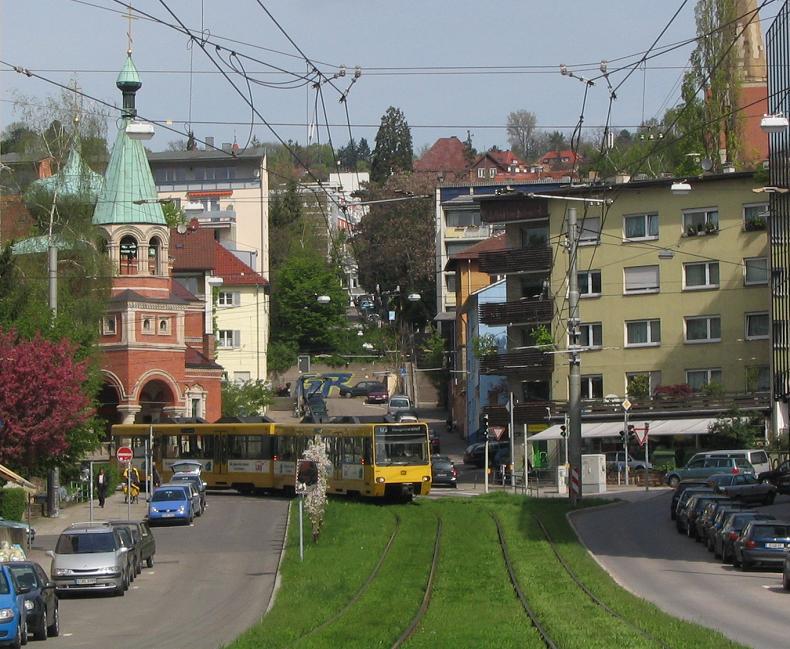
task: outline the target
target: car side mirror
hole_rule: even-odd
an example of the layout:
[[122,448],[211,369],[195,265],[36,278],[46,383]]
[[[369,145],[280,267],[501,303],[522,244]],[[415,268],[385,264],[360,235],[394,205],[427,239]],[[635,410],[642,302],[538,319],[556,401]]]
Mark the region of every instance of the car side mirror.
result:
[[25,594],[30,593],[32,589],[28,586],[20,586],[16,591],[20,594]]
[[121,547],[120,550],[121,553],[125,553],[129,551],[129,548],[125,547]]
[[54,551],[50,550],[48,550],[45,552],[46,556],[53,558],[55,557],[55,555]]
[[55,583],[51,581],[47,581],[43,586],[44,589],[54,589],[56,585],[55,584]]

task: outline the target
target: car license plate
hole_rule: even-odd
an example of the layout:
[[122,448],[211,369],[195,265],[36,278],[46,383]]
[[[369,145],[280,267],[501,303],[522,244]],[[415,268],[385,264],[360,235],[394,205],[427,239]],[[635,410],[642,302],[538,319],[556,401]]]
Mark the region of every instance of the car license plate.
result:
[[96,579],[94,578],[79,578],[74,581],[78,585],[91,585],[96,584]]
[[176,516],[175,515],[174,513],[165,513],[164,512],[163,517],[167,518],[172,517]]
[[770,542],[765,544],[766,549],[767,548],[776,549],[784,549],[785,545],[784,543],[778,543]]

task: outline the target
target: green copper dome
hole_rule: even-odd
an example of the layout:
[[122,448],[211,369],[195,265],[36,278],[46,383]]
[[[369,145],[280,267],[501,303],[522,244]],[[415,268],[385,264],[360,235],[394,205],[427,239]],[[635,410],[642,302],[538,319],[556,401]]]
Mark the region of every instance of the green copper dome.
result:
[[134,90],[138,90],[142,85],[138,72],[133,62],[130,54],[129,54],[122,69],[119,74],[116,81],[116,86],[122,90],[127,89]]

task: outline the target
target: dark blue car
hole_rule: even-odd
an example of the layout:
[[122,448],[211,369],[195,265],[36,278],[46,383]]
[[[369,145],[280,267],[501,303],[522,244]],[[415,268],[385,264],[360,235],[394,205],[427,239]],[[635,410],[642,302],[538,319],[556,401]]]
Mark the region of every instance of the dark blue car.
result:
[[27,642],[26,623],[26,617],[23,594],[19,590],[6,564],[0,564],[0,644],[18,649],[23,643]]
[[31,561],[13,561],[5,564],[10,572],[18,591],[22,595],[26,618],[26,627],[36,640],[45,640],[49,637],[54,637],[60,635],[59,614],[59,602],[55,590],[55,584],[47,576],[44,570],[38,563]]
[[734,565],[745,571],[755,566],[768,566],[776,568],[782,568],[787,550],[790,549],[790,521],[771,521],[755,520],[746,524],[740,536],[734,545]]

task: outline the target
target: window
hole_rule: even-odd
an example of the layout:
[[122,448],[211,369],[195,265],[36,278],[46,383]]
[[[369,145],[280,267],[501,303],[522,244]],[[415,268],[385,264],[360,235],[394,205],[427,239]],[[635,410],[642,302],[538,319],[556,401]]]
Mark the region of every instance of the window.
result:
[[743,206],[744,231],[750,231],[766,230],[768,211],[768,203],[760,203],[758,204],[748,204]]
[[238,371],[233,373],[234,379],[234,383],[239,384],[243,384],[251,380],[251,373],[249,372]]
[[719,262],[706,262],[704,263],[683,263],[683,273],[684,289],[689,290],[707,288],[718,288],[719,284]]
[[202,409],[202,400],[199,398],[191,398],[191,417],[195,419],[201,417]]
[[700,317],[689,317],[685,318],[686,342],[719,342],[721,339],[721,327],[720,316],[704,316]]
[[458,227],[481,226],[481,221],[480,212],[473,210],[457,210],[447,211],[446,216],[446,222],[448,227]]
[[217,302],[218,306],[236,306],[240,304],[240,294],[237,292],[219,291]]
[[658,217],[658,213],[649,213],[647,214],[629,215],[624,217],[624,235],[626,240],[649,239],[654,239],[658,238],[659,232]]
[[455,293],[457,290],[457,282],[455,273],[451,273],[446,275],[445,276],[447,291],[450,293]]
[[745,274],[745,285],[763,285],[768,283],[768,270],[767,257],[757,257],[753,258],[744,258]]
[[653,266],[645,266],[626,268],[624,270],[624,283],[625,293],[635,293],[658,292],[660,287],[659,280],[659,265]]
[[588,216],[582,220],[579,237],[579,244],[596,244],[600,241],[601,225],[601,218]]
[[235,348],[240,347],[240,331],[236,330],[217,330],[217,345],[221,348]]
[[581,377],[581,399],[603,399],[603,380],[602,375],[589,375]]
[[651,320],[631,321],[625,323],[626,331],[626,347],[657,346],[661,343],[661,338],[660,319]]
[[683,212],[683,226],[684,232],[688,235],[704,232],[718,230],[718,212],[717,208],[706,208],[702,209],[687,210]]
[[580,330],[580,345],[586,347],[597,348],[602,347],[602,323],[592,323],[590,324],[581,324],[579,328]]
[[722,373],[720,368],[708,369],[686,370],[686,382],[693,390],[697,391],[702,389],[706,385],[713,383],[722,384]]
[[170,318],[159,318],[158,323],[158,333],[161,335],[166,335],[170,333]]
[[496,174],[496,168],[492,167],[488,169],[489,173],[489,177],[491,178],[494,178]]
[[746,387],[747,391],[752,392],[756,391],[761,392],[765,392],[770,391],[771,382],[770,371],[770,367],[766,365],[764,366],[755,366],[746,368]]
[[647,396],[653,395],[655,391],[661,384],[661,371],[643,371],[639,372],[626,372],[626,394],[632,394],[631,385],[632,381],[638,378],[647,380],[648,390]]
[[584,297],[599,296],[601,293],[601,271],[599,270],[581,272],[577,274],[580,297]]
[[746,340],[767,339],[769,334],[769,316],[767,312],[763,312],[759,313],[746,313]]
[[142,321],[142,332],[145,334],[150,334],[154,333],[153,328],[153,318],[149,316],[145,316]]
[[478,168],[477,171],[477,175],[479,179],[485,178],[485,168]]
[[549,235],[549,230],[547,225],[539,225],[541,226],[523,227],[519,230],[520,233],[521,247],[542,247],[548,245]]
[[116,332],[116,315],[106,316],[103,319],[103,335],[114,335]]

